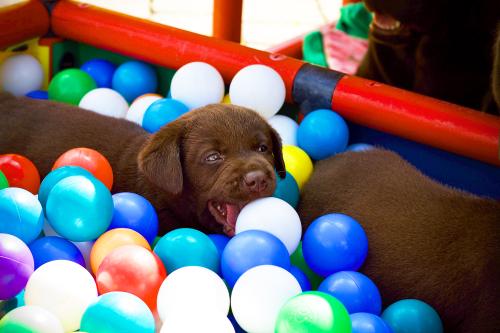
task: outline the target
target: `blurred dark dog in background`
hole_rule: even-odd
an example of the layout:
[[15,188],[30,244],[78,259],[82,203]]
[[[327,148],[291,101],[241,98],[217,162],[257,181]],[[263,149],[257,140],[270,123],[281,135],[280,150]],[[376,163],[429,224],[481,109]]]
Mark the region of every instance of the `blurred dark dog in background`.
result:
[[500,26],[500,1],[496,0],[456,1],[446,0],[363,0],[368,9],[375,14],[370,28],[369,47],[366,55],[358,70],[357,75],[370,79],[475,109],[494,114],[500,114],[500,100],[493,98],[491,84],[498,84],[500,71],[497,59],[494,64],[495,53],[500,53],[499,46],[494,47],[496,32]]

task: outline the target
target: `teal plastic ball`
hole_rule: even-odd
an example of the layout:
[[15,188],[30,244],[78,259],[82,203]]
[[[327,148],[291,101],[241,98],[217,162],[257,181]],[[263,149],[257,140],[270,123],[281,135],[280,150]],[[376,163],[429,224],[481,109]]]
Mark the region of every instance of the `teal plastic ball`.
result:
[[104,184],[95,178],[89,178],[85,176],[78,175],[65,178],[54,185],[48,196],[46,207],[46,216],[50,224],[58,234],[72,241],[81,242],[94,240],[107,230],[111,222],[113,211],[113,202],[111,194]]
[[286,172],[286,177],[283,179],[276,175],[276,188],[272,196],[281,199],[285,201],[293,207],[296,208],[298,204],[299,200],[300,193],[298,185],[296,181],[292,175],[288,172]]
[[437,312],[429,305],[422,301],[415,299],[404,299],[394,303],[385,309],[381,317],[391,328],[396,333],[443,333],[443,326],[440,318]]

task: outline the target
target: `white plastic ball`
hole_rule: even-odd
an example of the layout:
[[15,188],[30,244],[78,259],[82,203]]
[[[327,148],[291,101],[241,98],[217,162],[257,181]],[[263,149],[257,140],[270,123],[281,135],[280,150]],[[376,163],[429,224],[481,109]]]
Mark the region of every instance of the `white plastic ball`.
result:
[[230,301],[228,289],[222,279],[213,271],[204,267],[198,266],[187,266],[178,269],[169,274],[160,287],[157,298],[157,307],[160,318],[164,322],[170,318],[175,317],[180,320],[195,318],[202,315],[209,315],[226,317],[229,311]]
[[258,230],[265,231],[272,234],[282,241],[286,247],[290,255],[295,251],[300,241],[302,230],[300,218],[294,208],[284,200],[273,197],[267,197],[252,201],[243,208],[237,218],[235,229],[236,234],[249,230]]
[[124,118],[127,112],[129,107],[127,102],[123,96],[116,91],[109,88],[97,88],[90,91],[83,96],[79,103],[79,107],[104,115],[116,118]]
[[32,91],[41,89],[43,82],[43,70],[39,61],[33,56],[26,54],[12,56],[6,59],[0,67],[0,78],[1,88],[6,91],[16,96],[23,96]]
[[270,333],[274,332],[275,324],[281,307],[292,297],[302,292],[301,288],[295,277],[291,273],[280,267],[271,265],[261,265],[250,269],[243,274],[237,281],[233,289],[231,297],[231,306],[234,317],[240,326],[246,331],[254,333]]
[[91,271],[90,258],[90,254],[93,246],[95,242],[93,241],[87,241],[85,242],[72,242],[80,251],[83,256],[86,265],[86,269],[90,272]]
[[91,274],[84,268],[80,265],[71,261],[63,260],[55,260],[44,264],[37,269],[31,276],[27,283],[24,296],[26,305],[34,305],[42,307],[55,315],[61,323],[65,332],[74,331],[79,329],[82,316],[87,307],[91,303],[98,297],[96,284]]
[[243,68],[235,75],[230,84],[229,92],[231,103],[235,105],[239,105],[256,111],[261,114],[264,118],[269,118],[275,115],[281,108],[285,100],[286,92],[285,85],[281,77],[275,70],[268,66],[258,64],[248,66]]
[[144,114],[150,105],[154,102],[163,98],[159,95],[155,94],[145,94],[140,96],[133,101],[128,110],[125,117],[128,120],[142,126],[142,122],[143,120]]
[[22,306],[9,311],[0,321],[0,332],[3,328],[8,332],[14,332],[14,329],[22,327],[24,332],[51,333],[63,333],[64,331],[59,319],[55,315],[43,308],[38,306]]
[[282,145],[292,145],[297,146],[297,131],[299,126],[297,122],[291,118],[287,116],[281,115],[275,115],[268,119],[269,124],[277,131],[280,136],[282,140]]
[[181,102],[191,109],[202,107],[209,104],[221,102],[224,96],[224,82],[222,77],[215,67],[203,62],[192,62],[183,66],[176,71],[171,81],[170,93],[172,98]]
[[205,315],[187,318],[185,317],[179,318],[170,318],[165,322],[163,324],[160,333],[201,333],[199,332],[208,333],[235,333],[235,330],[231,322],[227,317],[217,316],[210,316]]

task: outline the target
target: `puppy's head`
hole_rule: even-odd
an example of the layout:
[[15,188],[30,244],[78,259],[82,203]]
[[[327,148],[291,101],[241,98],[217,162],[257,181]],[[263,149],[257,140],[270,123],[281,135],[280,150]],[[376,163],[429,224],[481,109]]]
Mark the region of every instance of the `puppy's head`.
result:
[[252,110],[232,105],[213,104],[189,112],[163,128],[152,136],[139,155],[139,167],[150,181],[170,195],[185,198],[187,207],[192,208],[203,227],[216,230],[222,228],[226,234],[233,235],[236,219],[243,206],[254,199],[272,195],[275,189],[275,169],[282,178],[286,174],[281,149],[281,140],[278,134],[262,117]]

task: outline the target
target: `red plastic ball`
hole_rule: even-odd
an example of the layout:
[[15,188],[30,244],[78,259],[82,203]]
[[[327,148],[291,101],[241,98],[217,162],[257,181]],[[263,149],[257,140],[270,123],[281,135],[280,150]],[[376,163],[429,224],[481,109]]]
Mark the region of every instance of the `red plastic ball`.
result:
[[106,256],[99,267],[96,276],[96,280],[99,294],[115,291],[129,292],[137,296],[145,302],[152,311],[156,310],[157,297],[161,284],[165,280],[167,273],[162,262],[157,255],[141,246],[135,245],[125,245],[115,249]]
[[4,154],[0,156],[0,169],[4,174],[8,181],[10,187],[17,187],[25,189],[34,194],[37,194],[40,186],[40,176],[35,164],[27,158],[21,155],[15,154]]
[[69,165],[82,167],[90,172],[98,179],[109,189],[111,190],[113,183],[113,172],[110,164],[106,158],[102,154],[95,150],[88,148],[74,148],[62,154],[55,162],[52,168],[52,170],[56,169],[60,167]]

